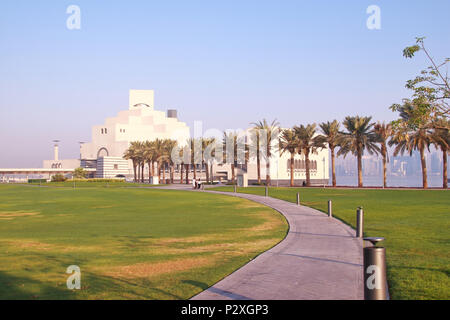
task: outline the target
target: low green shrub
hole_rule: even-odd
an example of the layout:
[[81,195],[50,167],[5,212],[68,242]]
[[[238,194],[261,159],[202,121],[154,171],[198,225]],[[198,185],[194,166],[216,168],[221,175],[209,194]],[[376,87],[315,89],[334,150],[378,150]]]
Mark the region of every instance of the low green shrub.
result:
[[51,179],[52,182],[63,182],[67,180],[67,179],[64,175],[60,174],[55,174],[57,175],[53,175]]

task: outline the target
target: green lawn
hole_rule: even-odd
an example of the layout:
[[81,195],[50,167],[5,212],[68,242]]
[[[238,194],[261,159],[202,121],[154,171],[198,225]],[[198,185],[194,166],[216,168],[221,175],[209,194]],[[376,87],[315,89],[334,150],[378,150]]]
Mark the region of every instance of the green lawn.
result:
[[[10,185],[0,185],[0,299],[186,299],[215,283],[283,239],[288,227],[284,218],[276,211],[250,201],[224,196],[193,192],[136,188],[112,188],[93,184],[74,189],[67,183],[59,187],[45,187]],[[68,290],[66,286],[66,267],[77,264],[81,269],[81,290]]]
[[[328,200],[333,200],[333,215],[355,228],[356,222],[356,210],[357,206],[363,206],[365,215],[365,236],[381,236],[386,238],[384,245],[387,251],[388,279],[392,299],[450,299],[450,192],[446,190],[390,190],[346,189],[298,188],[270,188],[269,195],[287,201],[296,202],[296,193],[300,192],[302,204],[326,212]],[[264,188],[258,187],[251,187],[243,189],[239,187],[238,192],[264,195]],[[232,191],[234,187],[219,187],[212,190],[227,191]]]

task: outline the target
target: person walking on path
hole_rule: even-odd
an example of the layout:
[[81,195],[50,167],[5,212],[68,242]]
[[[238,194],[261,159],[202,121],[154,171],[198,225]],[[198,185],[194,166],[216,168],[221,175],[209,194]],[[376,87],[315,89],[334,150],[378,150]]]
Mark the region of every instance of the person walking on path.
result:
[[197,182],[195,178],[192,180],[192,184],[194,190],[195,189],[197,188]]

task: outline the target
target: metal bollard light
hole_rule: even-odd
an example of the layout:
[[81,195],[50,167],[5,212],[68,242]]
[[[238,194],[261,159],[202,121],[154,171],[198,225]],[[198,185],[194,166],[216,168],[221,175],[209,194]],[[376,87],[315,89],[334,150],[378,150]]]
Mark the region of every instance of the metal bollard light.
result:
[[268,197],[268,186],[266,186],[265,189],[265,196]]
[[364,241],[368,241],[372,243],[372,246],[364,247],[363,251],[364,283],[364,300],[388,300],[388,294],[386,272],[386,256],[384,247],[378,247],[375,245],[385,239],[381,237],[370,237],[368,238],[364,238]]
[[328,215],[331,219],[332,215],[332,202],[330,199],[328,202]]
[[362,238],[363,236],[364,214],[362,206],[357,209],[357,220],[356,237],[358,238]]
[[237,186],[238,185],[234,184],[234,193],[237,193]]
[[300,193],[297,193],[297,205],[300,205]]

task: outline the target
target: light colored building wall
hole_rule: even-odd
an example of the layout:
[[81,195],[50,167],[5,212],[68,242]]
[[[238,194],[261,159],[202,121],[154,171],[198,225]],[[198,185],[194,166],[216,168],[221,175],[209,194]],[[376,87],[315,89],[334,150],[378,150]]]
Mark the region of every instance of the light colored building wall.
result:
[[48,169],[59,169],[57,168],[64,169],[72,169],[79,168],[80,166],[80,160],[78,159],[65,159],[63,160],[44,160],[43,163],[43,168]]
[[128,161],[120,157],[102,157],[97,160],[97,165],[96,178],[115,178],[119,175],[127,175],[129,172],[128,165]]
[[[92,142],[81,145],[81,155],[83,159],[97,159],[98,156],[121,157],[132,141],[142,141],[160,139],[176,139],[180,144],[184,144],[190,135],[189,127],[184,123],[175,118],[168,118],[165,112],[154,110],[154,97],[153,90],[130,90],[129,106],[129,110],[119,112],[117,117],[107,118],[103,124],[93,126],[92,131]],[[99,150],[103,150],[100,154]]]

